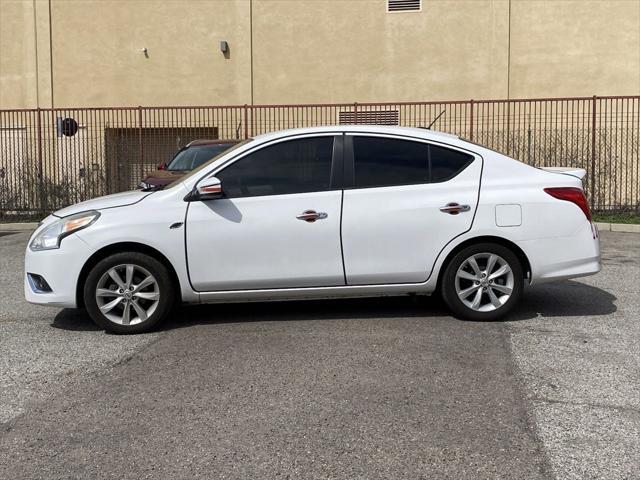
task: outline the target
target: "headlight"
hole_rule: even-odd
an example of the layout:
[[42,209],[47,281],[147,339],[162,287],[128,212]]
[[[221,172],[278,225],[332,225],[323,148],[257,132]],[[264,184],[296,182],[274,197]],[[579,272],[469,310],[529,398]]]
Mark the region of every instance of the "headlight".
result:
[[47,227],[33,238],[30,244],[31,250],[36,251],[55,249],[59,248],[61,242],[63,238],[75,232],[91,225],[99,218],[100,214],[98,211],[87,211],[59,219]]

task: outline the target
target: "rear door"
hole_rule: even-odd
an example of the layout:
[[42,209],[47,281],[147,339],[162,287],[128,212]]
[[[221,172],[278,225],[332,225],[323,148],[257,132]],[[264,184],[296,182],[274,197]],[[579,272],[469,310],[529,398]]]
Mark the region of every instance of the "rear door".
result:
[[448,242],[470,228],[477,204],[483,159],[473,154],[450,146],[413,139],[378,135],[354,135],[345,136],[345,181],[352,186],[344,191],[342,223],[342,236],[347,285],[359,285],[397,283],[421,283],[428,278],[438,254]]
[[190,280],[196,291],[244,290],[278,288],[337,286],[345,284],[340,241],[340,221],[342,193],[336,173],[342,171],[342,138],[331,135],[325,135],[284,140],[264,146],[251,152],[215,173],[221,181],[224,198],[209,201],[191,202],[188,209],[186,242]]

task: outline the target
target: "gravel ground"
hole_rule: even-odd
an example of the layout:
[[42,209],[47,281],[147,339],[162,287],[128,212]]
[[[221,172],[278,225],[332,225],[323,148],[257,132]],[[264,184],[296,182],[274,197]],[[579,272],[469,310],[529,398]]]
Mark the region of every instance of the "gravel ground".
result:
[[92,375],[124,360],[158,337],[158,333],[136,336],[120,337],[106,334],[96,328],[77,312],[33,305],[24,301],[23,284],[23,252],[30,233],[17,233],[0,237],[0,292],[4,293],[0,306],[0,423],[5,422],[24,412],[25,407],[29,402],[46,399],[72,382],[81,382],[84,375]]
[[556,285],[552,284],[529,290],[525,304],[538,316],[524,322],[509,322],[513,357],[520,372],[529,406],[555,476],[560,479],[625,479],[640,478],[640,234],[602,232],[603,270],[598,275]]
[[180,310],[161,332],[137,336],[112,336],[97,330],[79,312],[30,306],[22,298],[22,253],[28,236],[25,232],[0,237],[0,379],[0,478],[500,478],[636,478],[640,458],[640,325],[640,235],[604,232],[602,239],[605,268],[598,276],[528,289],[522,308],[506,323],[461,322],[450,318],[437,300],[388,299],[192,307]]

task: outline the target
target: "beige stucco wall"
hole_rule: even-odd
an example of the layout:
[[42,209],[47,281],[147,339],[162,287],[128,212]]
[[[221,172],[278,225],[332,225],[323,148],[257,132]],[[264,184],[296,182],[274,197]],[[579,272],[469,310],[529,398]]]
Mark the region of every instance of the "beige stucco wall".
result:
[[[249,3],[243,0],[222,0],[201,2],[138,0],[123,1],[117,0],[65,0],[54,2],[52,13],[53,37],[54,88],[55,102],[59,105],[186,105],[228,103],[245,103],[249,88]],[[225,38],[232,47],[228,60],[219,50],[219,40]],[[142,48],[147,48],[148,58],[142,53]]]
[[[49,85],[40,88],[40,107],[50,107],[52,90],[54,106],[96,106],[234,104],[247,102],[250,94],[250,59],[249,4],[248,0],[183,1],[127,0],[53,0],[51,4],[51,24],[38,25],[38,44],[48,42],[38,50],[39,71]],[[35,107],[34,8],[37,18],[48,17],[49,0],[0,0],[0,108]],[[226,39],[231,47],[228,59],[219,50],[220,39]],[[53,62],[53,86],[51,90],[50,60]],[[53,49],[49,48],[50,27]],[[141,50],[147,47],[148,57]]]
[[[180,105],[401,101],[600,95],[640,95],[640,0],[423,0],[422,12],[386,13],[386,0],[50,0],[0,0],[0,108],[87,106]],[[231,48],[227,59],[219,50],[219,40],[227,40]],[[140,50],[147,47],[148,59]]]
[[510,95],[515,98],[546,96],[631,95],[640,95],[640,0],[513,0],[511,16]]
[[286,0],[262,0],[254,2],[254,72],[255,94],[257,102],[349,102],[400,101],[481,97],[486,98],[506,96],[506,81],[508,26],[508,4],[506,0],[424,1],[423,11],[408,13],[387,13],[385,0],[364,1],[352,0],[341,1],[323,0],[296,3]]
[[35,105],[36,101],[36,71],[34,27],[34,13],[31,5],[25,2],[9,0],[5,2],[0,2],[0,107],[17,107]]

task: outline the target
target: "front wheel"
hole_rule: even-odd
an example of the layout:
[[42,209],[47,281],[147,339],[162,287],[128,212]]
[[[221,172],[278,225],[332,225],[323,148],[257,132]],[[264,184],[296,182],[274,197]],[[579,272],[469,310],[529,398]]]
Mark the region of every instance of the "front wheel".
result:
[[496,320],[505,316],[520,300],[524,283],[522,267],[516,255],[509,249],[501,245],[489,243],[468,246],[454,256],[448,264],[442,278],[441,287],[442,296],[448,306],[456,317],[471,320]]
[[153,257],[136,252],[124,252],[109,256],[96,264],[89,273],[84,288],[84,299],[86,308],[94,323],[108,331],[116,333],[141,333],[152,329],[165,319],[171,309],[174,299],[171,278],[165,266]]

